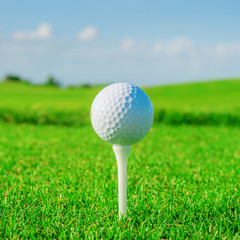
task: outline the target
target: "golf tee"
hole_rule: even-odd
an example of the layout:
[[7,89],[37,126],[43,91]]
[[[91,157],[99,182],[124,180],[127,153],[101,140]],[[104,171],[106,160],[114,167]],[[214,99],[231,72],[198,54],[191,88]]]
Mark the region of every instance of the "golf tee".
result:
[[131,149],[131,145],[113,145],[113,150],[115,154],[117,160],[118,170],[118,187],[119,207],[119,219],[123,218],[121,217],[126,217],[127,213],[127,167],[128,159]]

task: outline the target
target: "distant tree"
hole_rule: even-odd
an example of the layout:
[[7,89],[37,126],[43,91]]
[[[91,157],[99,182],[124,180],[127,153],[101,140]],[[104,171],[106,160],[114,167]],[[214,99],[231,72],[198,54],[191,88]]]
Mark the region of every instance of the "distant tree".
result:
[[92,87],[90,83],[83,83],[81,86],[81,87],[86,88],[91,88]]
[[4,81],[9,82],[21,82],[22,80],[20,76],[12,74],[9,74],[5,76]]
[[32,83],[28,80],[24,79],[18,75],[13,74],[10,74],[6,75],[4,79],[2,80],[6,82],[11,82],[22,83],[30,85]]
[[53,76],[49,76],[47,79],[46,83],[43,85],[49,86],[53,86],[57,87],[61,85],[59,83]]

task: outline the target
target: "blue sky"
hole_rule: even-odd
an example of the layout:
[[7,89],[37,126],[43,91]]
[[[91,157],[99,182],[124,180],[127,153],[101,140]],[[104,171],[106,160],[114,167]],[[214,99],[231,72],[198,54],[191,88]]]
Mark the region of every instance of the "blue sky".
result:
[[168,1],[164,0],[146,1],[46,1],[6,1],[0,0],[0,78],[9,73],[16,73],[35,82],[43,82],[48,75],[53,75],[65,85],[87,83],[131,82],[140,85],[155,85],[218,78],[240,76],[240,0],[226,1],[221,0],[215,1]]

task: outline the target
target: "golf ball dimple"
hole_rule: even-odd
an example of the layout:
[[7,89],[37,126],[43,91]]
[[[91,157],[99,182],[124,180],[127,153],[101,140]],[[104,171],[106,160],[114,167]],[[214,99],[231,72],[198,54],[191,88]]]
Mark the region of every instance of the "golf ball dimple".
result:
[[116,83],[109,86],[100,91],[93,101],[91,109],[91,120],[93,128],[100,138],[111,144],[127,145],[131,145],[139,141],[144,138],[151,128],[154,116],[153,106],[150,99],[145,92],[133,84],[125,83]]

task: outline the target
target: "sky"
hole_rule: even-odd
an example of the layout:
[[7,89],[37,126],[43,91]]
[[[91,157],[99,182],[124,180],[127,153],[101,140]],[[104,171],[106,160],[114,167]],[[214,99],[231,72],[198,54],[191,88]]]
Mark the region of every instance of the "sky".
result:
[[148,86],[205,80],[212,79],[240,77],[240,0],[203,0],[199,1],[177,0],[127,0],[118,1],[94,0],[85,1],[75,0],[68,1],[44,0],[39,1],[21,0],[0,0],[0,79],[7,74],[16,74],[35,83],[42,83],[50,76],[54,76],[62,85],[93,84],[103,84],[117,82],[129,82],[143,86]]

